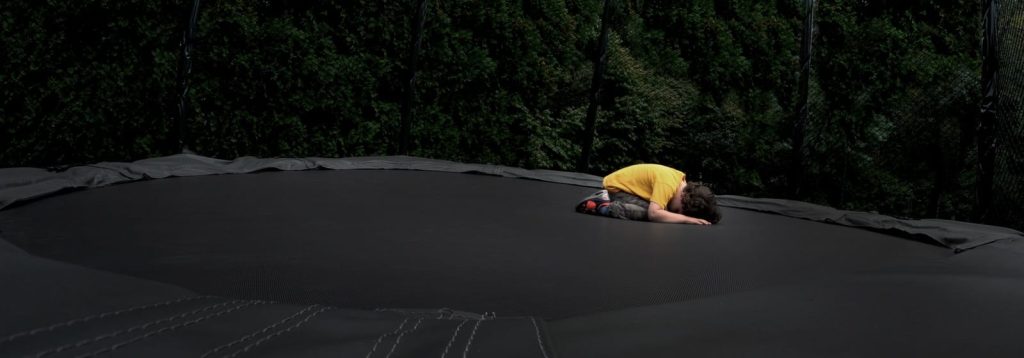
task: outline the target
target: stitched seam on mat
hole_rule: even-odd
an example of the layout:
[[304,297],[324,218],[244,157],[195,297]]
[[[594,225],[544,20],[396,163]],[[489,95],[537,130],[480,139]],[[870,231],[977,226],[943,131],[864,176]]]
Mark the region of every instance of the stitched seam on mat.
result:
[[239,302],[235,301],[225,302],[213,305],[209,305],[189,312],[179,314],[172,316],[159,319],[125,329],[104,334],[91,338],[45,350],[35,354],[34,357],[41,357],[49,354],[61,352],[70,349],[78,348],[87,345],[128,333],[149,328],[155,325],[172,321],[202,312]]
[[271,325],[265,327],[259,331],[253,332],[247,335],[243,336],[236,340],[217,347],[208,351],[201,356],[201,358],[207,357],[220,351],[251,339],[259,335],[264,334],[273,329],[297,317],[306,313],[315,308],[319,307],[319,305],[311,305]]
[[[454,317],[454,313],[455,314],[453,310],[445,309],[439,309],[438,312],[439,315],[437,319],[439,320],[443,319],[446,320],[450,320]],[[447,313],[447,317],[445,317],[446,312]]]
[[406,334],[417,330],[420,325],[424,319],[422,317],[417,320],[415,324],[411,329],[403,331],[397,336],[395,341],[393,345],[388,353],[384,358],[389,358],[395,351],[399,345],[402,337]]
[[[422,310],[394,309],[395,308],[377,308],[373,311],[378,312],[393,312],[407,315],[422,316],[426,316],[430,314],[435,313],[440,315],[435,319],[439,320],[444,319],[451,319],[455,312],[450,309],[446,308],[437,309],[436,311]],[[444,317],[446,313],[449,317]]]
[[465,347],[463,354],[463,358],[467,358],[467,356],[476,334],[479,328],[485,320],[489,320],[488,316],[489,314],[491,318],[495,317],[493,312],[488,313],[486,311],[483,316],[475,324],[468,341]]
[[248,301],[237,306],[188,321],[172,326],[165,327],[134,338],[126,341],[123,341],[103,349],[77,356],[75,358],[83,358],[96,356],[96,355],[112,351],[128,345],[151,337],[160,334],[171,331],[203,321],[230,313],[246,307],[261,304],[268,303],[264,301]]
[[456,327],[452,336],[446,346],[442,354],[441,358],[444,358],[447,354],[454,343],[462,326],[468,322],[470,320],[464,319],[463,319],[461,323]]
[[405,309],[385,308],[377,308],[373,311],[380,312],[393,312],[405,314],[409,314],[424,313],[421,311],[417,311]]
[[417,316],[417,317],[421,316],[425,317],[434,313],[439,314],[434,320],[454,320],[454,317],[457,312],[448,308],[441,308],[433,311],[425,310],[393,309],[395,308],[375,308],[374,312],[393,312],[408,315]]
[[73,319],[65,322],[53,324],[49,326],[16,333],[0,339],[0,344],[4,344],[25,337],[47,332],[51,332],[57,329],[72,326],[78,324],[100,319],[111,317],[142,310],[147,309],[173,305],[179,303],[193,300],[210,298],[214,296],[193,296],[152,304],[136,306],[114,311],[102,313],[80,318]]
[[395,334],[404,327],[407,322],[408,322],[409,318],[405,318],[397,328],[393,331],[389,333],[381,334],[375,342],[371,350],[365,357],[367,358],[371,357],[376,350],[378,346],[385,337],[391,335]]
[[232,358],[249,351],[253,348],[281,335],[289,332],[309,322],[313,318],[324,312],[333,308],[325,306],[321,306],[321,308],[305,317],[304,319],[285,329],[276,332],[250,344],[240,350],[233,353],[230,355],[224,357],[226,358]]
[[546,350],[542,342],[540,331],[539,327],[534,317],[530,317],[530,319],[535,329],[535,330],[538,346],[544,358],[548,358],[548,356],[546,352]]

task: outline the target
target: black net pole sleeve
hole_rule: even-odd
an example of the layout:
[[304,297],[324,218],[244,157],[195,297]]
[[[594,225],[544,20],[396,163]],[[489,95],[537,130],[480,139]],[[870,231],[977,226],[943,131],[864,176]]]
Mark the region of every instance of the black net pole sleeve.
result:
[[422,46],[427,10],[429,4],[429,0],[417,0],[416,14],[412,24],[412,36],[410,44],[409,63],[408,71],[404,83],[404,94],[401,107],[401,122],[398,143],[398,154],[408,155],[409,147],[411,125],[415,118],[416,85],[419,57]]
[[188,142],[187,125],[190,120],[191,112],[189,100],[190,80],[193,64],[192,58],[194,46],[194,38],[197,27],[197,19],[200,0],[195,0],[189,14],[189,18],[182,36],[180,47],[180,61],[177,74],[178,92],[177,116],[176,120],[177,146],[176,150],[182,153],[190,153]]
[[790,176],[790,186],[794,197],[799,196],[803,181],[803,150],[806,128],[809,117],[809,79],[811,75],[811,65],[813,51],[815,0],[804,0],[805,13],[801,40],[800,59],[800,68],[796,119],[793,126],[792,141],[792,166]]
[[603,12],[601,20],[601,27],[597,52],[593,58],[594,68],[591,87],[589,93],[589,104],[585,121],[585,126],[583,135],[582,150],[577,166],[577,172],[588,172],[593,149],[597,116],[600,98],[600,91],[603,81],[604,73],[607,67],[608,55],[608,42],[612,9],[614,5],[614,0],[605,0],[603,6]]
[[992,198],[996,141],[994,135],[994,127],[999,105],[999,86],[998,82],[999,66],[999,55],[998,51],[999,37],[998,30],[999,18],[999,0],[988,0],[984,15],[984,36],[982,44],[982,74],[981,83],[983,92],[977,126],[978,166],[978,218],[983,221],[987,218],[989,209],[993,202]]

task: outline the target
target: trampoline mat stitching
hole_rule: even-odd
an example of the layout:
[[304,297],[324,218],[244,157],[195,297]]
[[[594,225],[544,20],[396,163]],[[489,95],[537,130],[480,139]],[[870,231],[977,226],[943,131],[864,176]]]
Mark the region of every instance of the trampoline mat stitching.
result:
[[494,312],[484,313],[484,314],[476,323],[470,335],[467,343],[464,349],[463,358],[467,357],[470,349],[475,337],[483,322],[490,318],[487,317],[494,318]]
[[531,322],[535,329],[536,337],[538,346],[544,358],[548,358],[548,355],[545,348],[544,348],[539,327],[534,317],[530,317]]
[[253,348],[281,335],[290,332],[311,321],[313,318],[326,311],[334,309],[333,307],[325,306],[320,306],[320,309],[307,316],[301,321],[285,329],[276,332],[268,336],[254,342],[224,358],[232,358],[249,351]]
[[251,333],[226,344],[219,346],[204,353],[201,357],[205,358],[220,351],[249,340],[259,335],[264,334],[291,320],[304,314],[319,306],[320,305],[310,305],[289,316],[282,319],[275,323],[265,327],[259,331]]
[[454,343],[462,326],[466,324],[469,320],[464,318],[459,325],[457,325],[443,352],[442,353],[441,358],[446,357],[450,349]]
[[128,345],[147,339],[153,336],[185,327],[213,318],[219,317],[246,307],[270,303],[266,301],[247,301],[239,305],[201,317],[172,326],[166,327],[129,340],[123,341],[108,347],[82,355],[77,356],[76,358],[92,357],[104,353],[116,350]]
[[370,352],[367,353],[365,357],[368,358],[372,356],[375,352],[377,348],[384,338],[397,333],[408,323],[409,319],[407,316],[400,324],[400,325],[391,332],[385,333],[379,336],[372,347]]
[[147,329],[155,325],[170,322],[182,318],[236,303],[242,300],[235,300],[206,306],[191,311],[157,319],[138,325],[108,333],[99,335],[91,338],[81,340],[77,342],[43,350],[35,354],[35,357],[41,357],[47,355],[85,346],[91,344],[107,339],[116,337],[124,334]]
[[395,352],[401,341],[402,337],[406,334],[417,330],[425,318],[420,317],[411,329],[403,331],[397,336],[395,341],[393,345],[388,353],[384,358],[389,358]]
[[201,299],[214,298],[214,296],[191,296],[157,303],[135,306],[115,311],[111,311],[79,318],[72,319],[64,322],[53,324],[49,326],[16,333],[8,336],[0,340],[0,344],[4,344],[26,337],[35,335],[41,333],[49,333],[60,328],[64,328],[94,320],[102,319],[142,310],[160,307],[169,306],[180,303]]

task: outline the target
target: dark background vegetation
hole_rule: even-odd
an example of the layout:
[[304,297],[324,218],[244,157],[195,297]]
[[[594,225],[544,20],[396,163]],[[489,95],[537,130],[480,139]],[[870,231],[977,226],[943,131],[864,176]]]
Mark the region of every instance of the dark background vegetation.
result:
[[[792,170],[794,127],[797,118],[800,38],[805,11],[801,0],[725,0],[650,1],[618,0],[606,20],[610,27],[608,65],[601,93],[591,174],[602,174],[636,162],[656,162],[678,167],[692,178],[712,182],[719,193],[795,198],[856,210],[871,210],[901,216],[950,218],[1021,226],[1022,172],[1019,98],[1021,93],[1020,30],[1024,25],[1017,1],[1003,1],[1003,110],[999,116],[994,205],[979,206],[977,134],[981,76],[982,0],[822,1],[817,5],[809,119],[800,156],[805,164],[797,178]],[[415,1],[222,0],[204,2],[200,10],[189,99],[193,109],[184,134],[190,150],[214,157],[333,157],[398,154],[402,102],[410,70]],[[126,161],[178,153],[177,109],[179,46],[192,1],[144,0],[14,1],[0,5],[0,167],[73,165],[105,161]],[[601,0],[428,0],[407,155],[534,168],[576,170],[604,7]]]

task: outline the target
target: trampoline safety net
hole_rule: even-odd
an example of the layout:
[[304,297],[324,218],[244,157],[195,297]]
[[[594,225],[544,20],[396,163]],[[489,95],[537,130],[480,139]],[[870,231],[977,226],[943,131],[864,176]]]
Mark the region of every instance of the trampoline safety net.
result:
[[1002,1],[999,22],[999,107],[995,134],[996,148],[993,184],[993,198],[992,215],[995,222],[1020,228],[1024,217],[1024,1]]

